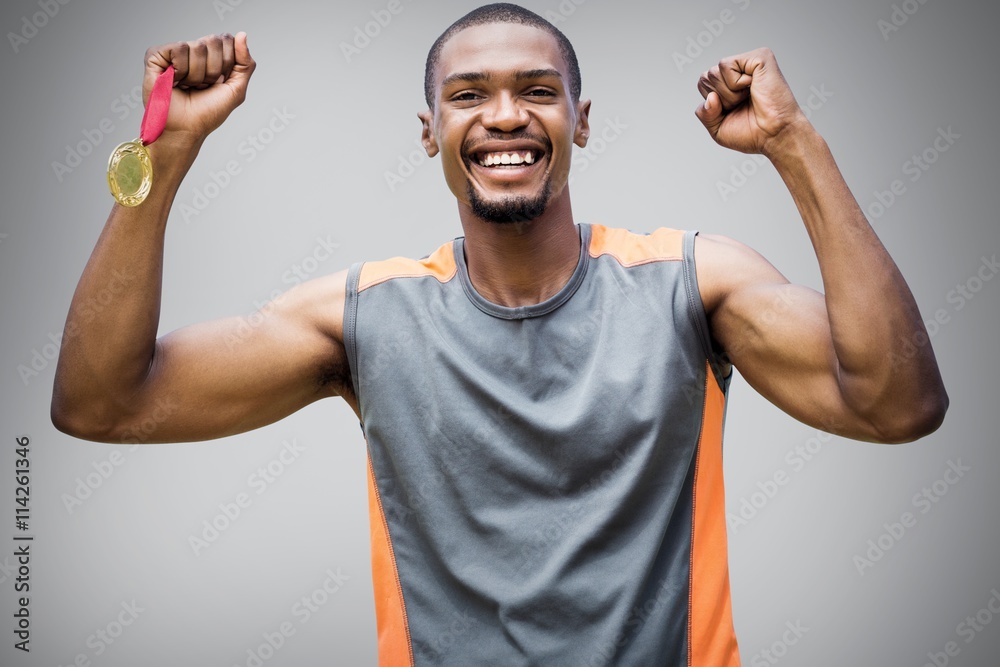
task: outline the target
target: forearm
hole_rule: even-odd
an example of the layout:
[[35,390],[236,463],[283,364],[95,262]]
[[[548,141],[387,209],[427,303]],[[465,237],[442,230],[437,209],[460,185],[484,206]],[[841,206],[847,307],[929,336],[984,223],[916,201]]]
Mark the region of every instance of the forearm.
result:
[[74,423],[81,415],[88,421],[87,428],[99,432],[111,426],[116,417],[127,413],[130,405],[146,379],[154,353],[160,308],[163,252],[166,222],[176,191],[198,152],[201,142],[165,135],[149,148],[153,165],[154,181],[149,196],[137,207],[114,206],[81,277],[70,306],[56,373],[52,407],[53,421],[61,428],[80,432],[80,425]]
[[871,227],[844,180],[825,141],[807,122],[789,130],[780,145],[767,152],[788,188],[801,215],[819,261],[841,388],[845,401],[861,415],[892,430],[922,421],[939,423],[948,401],[929,339],[915,301],[901,273]]

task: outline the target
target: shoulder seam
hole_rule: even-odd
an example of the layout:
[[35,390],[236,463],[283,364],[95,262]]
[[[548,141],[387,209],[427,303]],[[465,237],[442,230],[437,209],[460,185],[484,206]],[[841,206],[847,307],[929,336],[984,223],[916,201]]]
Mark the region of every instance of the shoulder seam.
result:
[[[358,288],[359,293],[369,288],[388,281],[400,278],[421,277],[432,276],[443,284],[454,278],[457,273],[457,266],[453,250],[454,240],[441,245],[430,255],[418,260],[402,257],[396,257],[389,259],[365,263],[362,267]],[[367,281],[364,275],[366,267],[368,271]]]
[[627,268],[665,261],[681,261],[683,257],[682,242],[684,231],[662,227],[649,234],[636,233],[626,229],[610,228],[600,225],[591,225],[592,230],[591,241],[588,254],[595,259],[603,255],[608,255],[617,261],[622,267]]
[[392,280],[406,278],[433,277],[443,284],[448,282],[456,276],[456,271],[452,270],[448,275],[442,277],[432,273],[426,272],[398,273],[381,277],[359,286],[358,291],[359,293],[367,289]]

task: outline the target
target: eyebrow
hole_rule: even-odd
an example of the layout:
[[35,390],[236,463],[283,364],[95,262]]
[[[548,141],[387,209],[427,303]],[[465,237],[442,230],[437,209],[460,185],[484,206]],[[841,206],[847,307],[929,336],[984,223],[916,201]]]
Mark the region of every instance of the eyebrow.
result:
[[[482,82],[489,82],[493,78],[491,74],[487,72],[460,72],[448,76],[442,81],[441,86],[443,88],[457,82],[477,83]],[[562,79],[562,75],[558,70],[552,69],[534,69],[519,71],[514,74],[514,78],[518,81],[550,77]]]

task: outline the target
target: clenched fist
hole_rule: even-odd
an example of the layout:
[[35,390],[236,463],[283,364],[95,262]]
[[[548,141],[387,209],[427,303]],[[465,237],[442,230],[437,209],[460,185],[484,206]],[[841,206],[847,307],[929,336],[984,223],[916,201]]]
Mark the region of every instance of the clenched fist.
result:
[[255,68],[255,63],[248,50],[246,33],[241,32],[235,36],[228,34],[206,36],[194,41],[170,43],[148,49],[145,56],[145,70],[143,84],[143,99],[147,104],[155,79],[172,64],[175,71],[168,118],[163,138],[175,137],[199,144],[211,132],[222,124],[231,112],[244,101],[249,80]]
[[760,153],[771,156],[787,129],[808,123],[778,67],[774,54],[769,49],[763,48],[724,59],[716,66],[702,74],[698,82],[698,89],[706,101],[696,109],[696,115],[716,142],[725,147],[746,153]]

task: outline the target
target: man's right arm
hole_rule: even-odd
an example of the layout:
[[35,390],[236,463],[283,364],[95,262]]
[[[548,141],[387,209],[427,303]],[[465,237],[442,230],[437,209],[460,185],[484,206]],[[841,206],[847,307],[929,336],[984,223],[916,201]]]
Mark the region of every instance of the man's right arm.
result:
[[[210,36],[194,42],[169,44],[147,51],[144,90],[147,97],[155,77],[173,63],[176,72],[167,127],[156,143],[149,146],[156,181],[144,203],[132,209],[115,204],[79,282],[70,307],[65,336],[57,366],[52,404],[52,421],[60,430],[81,438],[110,442],[165,442],[203,440],[245,431],[277,420],[318,399],[339,394],[351,399],[342,329],[346,276],[345,271],[302,284],[265,306],[257,316],[248,320],[237,317],[186,327],[157,340],[165,227],[172,200],[204,140],[245,98],[247,84],[255,65],[247,50],[245,35]],[[108,291],[109,285],[116,285],[115,296],[97,315],[88,306]]]

